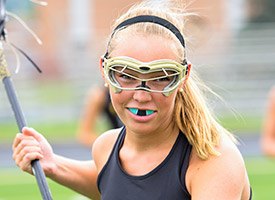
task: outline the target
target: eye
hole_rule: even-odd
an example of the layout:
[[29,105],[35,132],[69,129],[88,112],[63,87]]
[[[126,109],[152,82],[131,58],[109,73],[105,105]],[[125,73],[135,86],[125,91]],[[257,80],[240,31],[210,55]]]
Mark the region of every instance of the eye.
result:
[[171,80],[171,78],[169,77],[164,77],[157,79],[154,81],[161,82],[170,82]]
[[119,78],[121,78],[127,80],[133,80],[135,79],[125,74],[119,74]]

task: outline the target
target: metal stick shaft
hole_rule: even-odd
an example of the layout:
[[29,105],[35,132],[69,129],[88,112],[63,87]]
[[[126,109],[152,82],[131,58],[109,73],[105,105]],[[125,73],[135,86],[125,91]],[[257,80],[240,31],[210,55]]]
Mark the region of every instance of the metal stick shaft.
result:
[[[5,87],[6,92],[13,110],[16,120],[20,133],[22,130],[27,124],[18,100],[17,97],[11,78],[8,76],[3,78],[3,82]],[[46,179],[45,175],[38,159],[31,162],[32,165],[32,169],[34,174],[36,178],[36,180],[40,190],[40,192],[43,198],[43,200],[52,200],[52,198]]]

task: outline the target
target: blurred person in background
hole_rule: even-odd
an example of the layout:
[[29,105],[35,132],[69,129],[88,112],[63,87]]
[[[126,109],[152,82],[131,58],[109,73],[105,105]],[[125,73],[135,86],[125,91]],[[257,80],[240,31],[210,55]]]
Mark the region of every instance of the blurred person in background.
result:
[[264,154],[267,156],[275,157],[275,86],[272,87],[270,91],[268,97],[268,101],[265,118],[264,121],[262,136],[261,141],[261,146]]
[[112,103],[116,112],[125,126],[121,128],[109,130],[98,137],[93,145],[92,152],[93,161],[77,161],[55,154],[51,146],[43,136],[33,129],[24,127],[22,133],[16,136],[13,145],[13,157],[16,163],[22,170],[32,174],[31,161],[38,158],[47,177],[92,199],[113,200],[122,199],[129,200],[140,199],[144,200],[165,199],[195,199],[231,199],[246,200],[251,199],[251,189],[244,161],[235,143],[235,138],[217,122],[206,102],[200,86],[206,88],[197,77],[191,64],[187,59],[185,41],[185,23],[192,14],[186,12],[178,5],[171,1],[162,1],[157,3],[143,0],[117,19],[110,37],[106,52],[100,62],[102,75],[109,89]]
[[80,143],[86,146],[90,146],[100,134],[97,126],[99,121],[102,117],[106,117],[107,121],[105,125],[112,129],[118,128],[123,126],[123,125],[116,113],[112,105],[109,92],[106,87],[92,87],[88,93],[84,108],[83,113],[80,120],[79,127],[77,133],[77,138]]

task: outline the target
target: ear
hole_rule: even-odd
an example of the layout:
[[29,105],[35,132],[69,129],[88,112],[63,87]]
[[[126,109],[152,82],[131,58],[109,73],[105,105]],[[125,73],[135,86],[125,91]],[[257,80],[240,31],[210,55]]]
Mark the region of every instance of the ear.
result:
[[99,61],[99,66],[102,78],[105,79],[104,70],[104,60],[103,56],[102,56]]
[[192,66],[191,62],[189,60],[187,63],[187,70],[186,74],[187,72],[185,79],[183,83],[183,87],[184,86],[188,79],[189,78]]
[[188,79],[191,71],[192,65],[190,61],[188,61],[187,66],[187,72],[186,79]]

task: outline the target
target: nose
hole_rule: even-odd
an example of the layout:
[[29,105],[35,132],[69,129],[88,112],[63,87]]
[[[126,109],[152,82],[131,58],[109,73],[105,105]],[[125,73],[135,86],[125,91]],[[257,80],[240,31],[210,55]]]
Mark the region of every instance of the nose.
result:
[[151,92],[143,90],[135,90],[134,92],[133,99],[141,103],[151,101],[152,99]]

